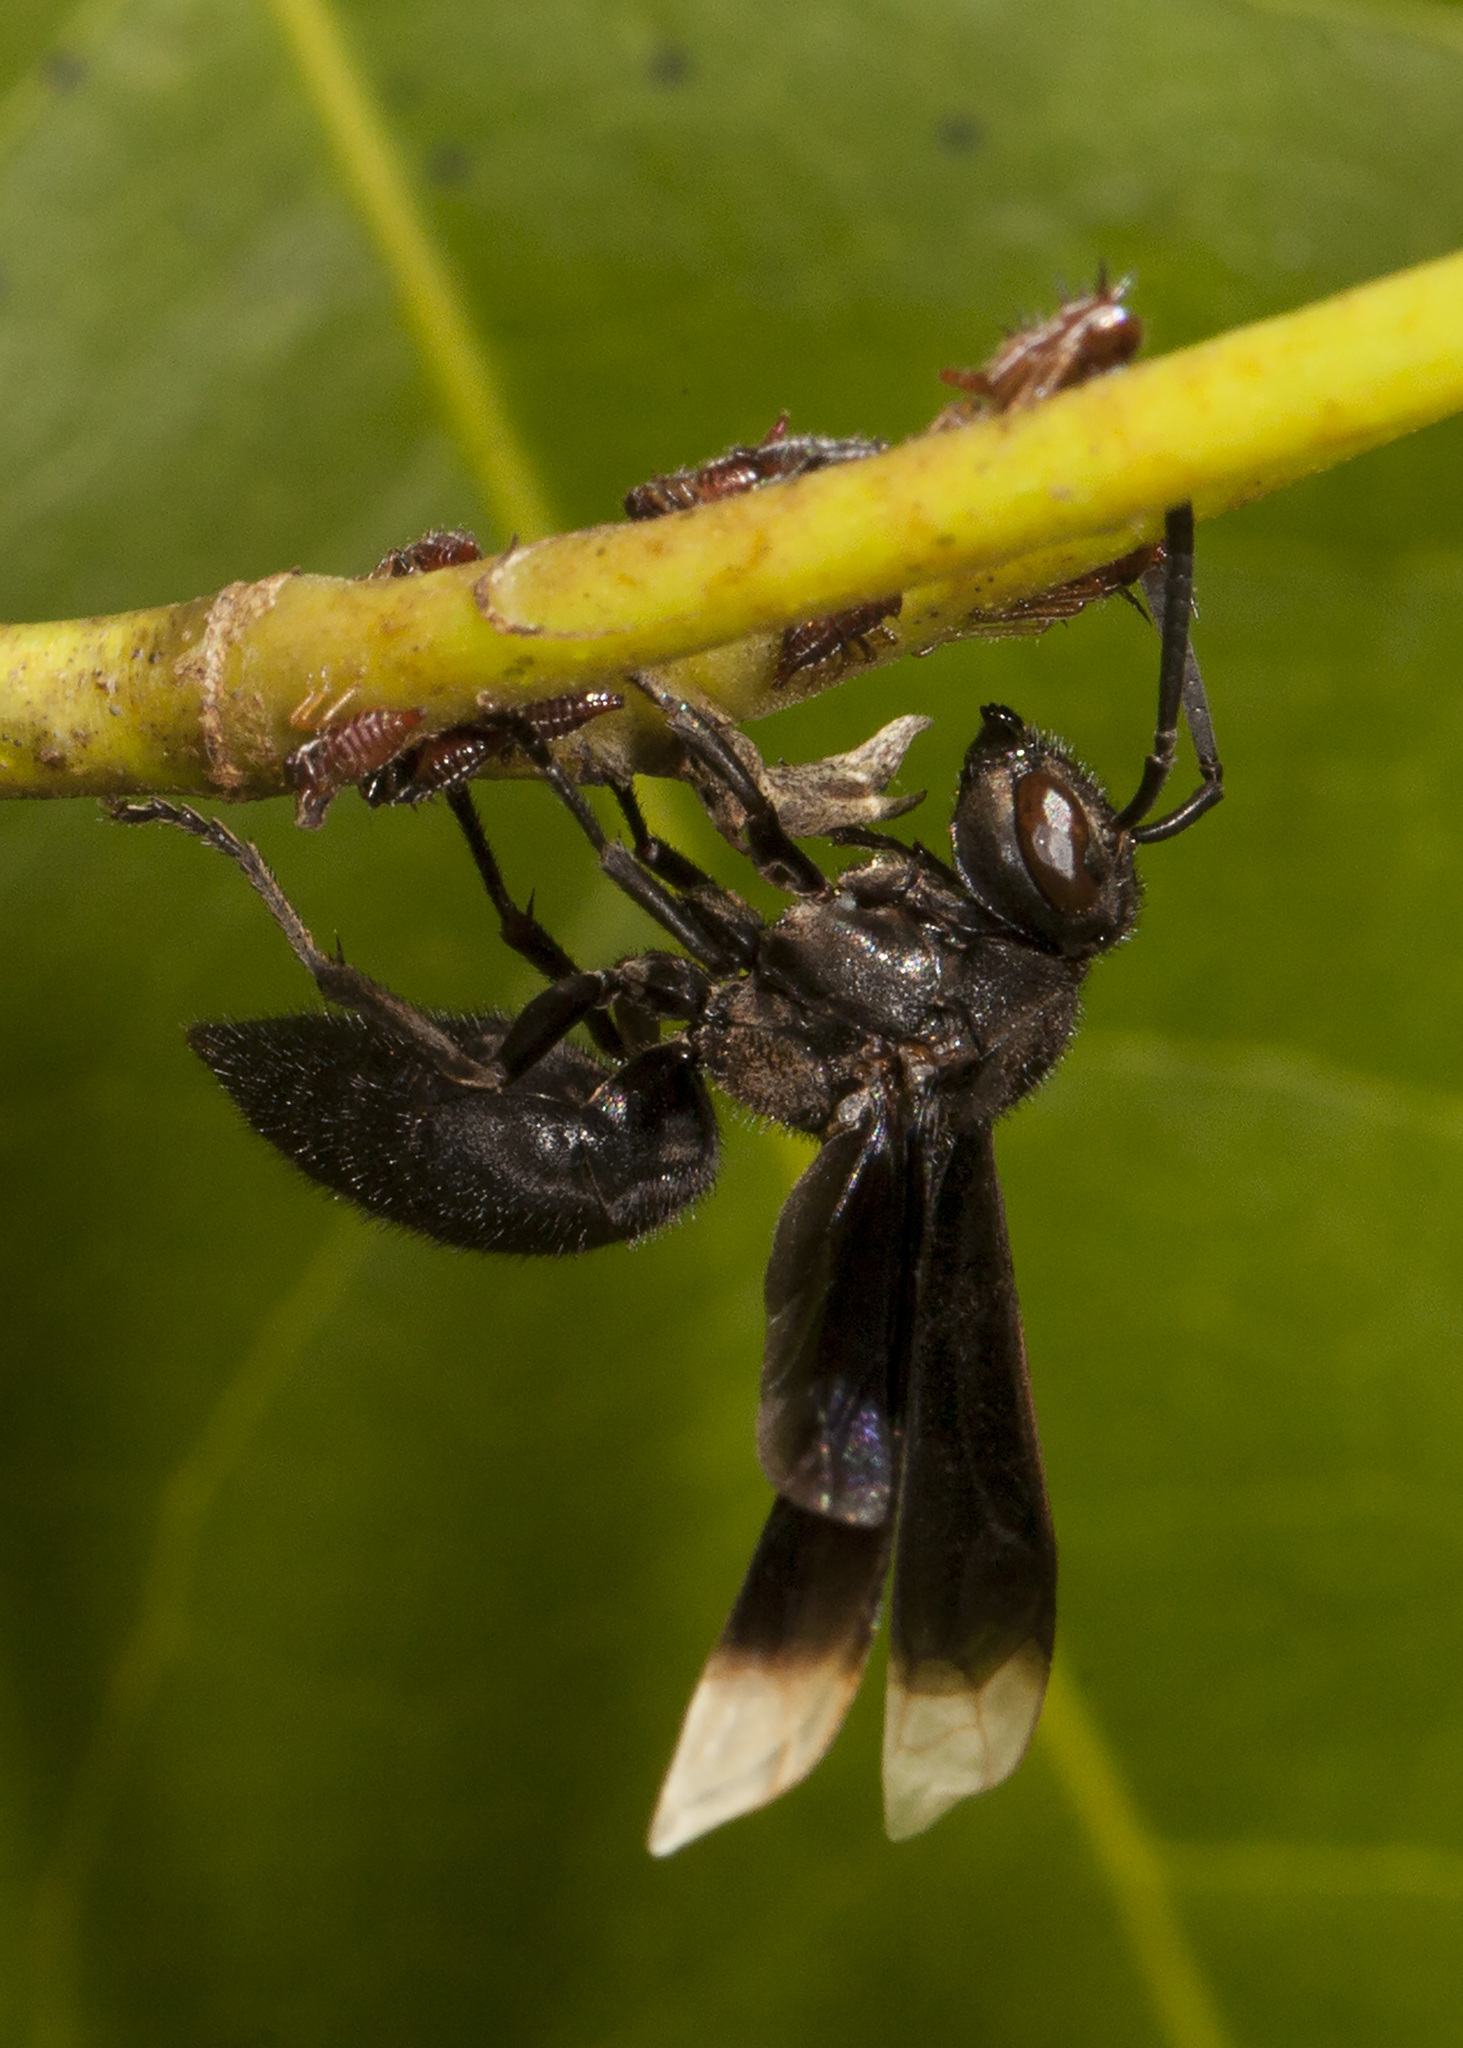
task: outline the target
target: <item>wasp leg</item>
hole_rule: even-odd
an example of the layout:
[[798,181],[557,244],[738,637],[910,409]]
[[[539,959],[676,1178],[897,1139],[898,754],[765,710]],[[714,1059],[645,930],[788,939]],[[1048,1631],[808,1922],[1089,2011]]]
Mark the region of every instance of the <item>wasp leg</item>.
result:
[[918,840],[907,843],[890,834],[863,827],[839,827],[827,835],[833,844],[879,851],[890,851],[915,860],[924,871],[946,885],[958,889],[964,887],[955,871]]
[[[1201,776],[1200,787],[1172,812],[1137,830],[1133,837],[1145,844],[1174,837],[1224,798],[1223,767],[1218,755],[1212,720],[1197,658],[1190,643],[1186,647],[1182,693],[1182,708],[1190,733]],[[1166,619],[1166,579],[1163,565],[1154,564],[1142,577],[1143,587],[1155,619]]]
[[[464,783],[447,790],[445,798],[462,832],[499,921],[500,934],[505,944],[536,968],[548,981],[557,982],[580,973],[577,965],[533,914],[532,900],[526,910],[514,903],[485,834],[471,789]],[[623,1057],[626,1049],[622,1036],[606,1013],[595,1009],[585,1020],[594,1042],[610,1057]]]
[[509,1080],[516,1079],[552,1051],[574,1027],[615,1002],[627,1001],[639,1014],[685,1022],[700,1017],[712,987],[706,973],[693,962],[667,953],[649,953],[627,959],[612,969],[578,972],[557,982],[530,1001],[509,1028],[498,1049],[498,1063]]
[[186,806],[153,799],[140,803],[112,805],[109,815],[121,824],[164,822],[177,826],[234,861],[271,913],[290,946],[327,1000],[371,1019],[395,1035],[408,1039],[439,1074],[469,1087],[495,1088],[501,1085],[500,1074],[472,1058],[429,1017],[339,958],[328,955],[319,948],[255,846],[241,840],[218,820],[208,818]]
[[[1165,519],[1165,562],[1161,573],[1160,602],[1154,606],[1161,632],[1159,707],[1154,743],[1134,798],[1117,816],[1116,823],[1144,842],[1175,835],[1220,800],[1223,794],[1222,774],[1200,674],[1189,645],[1189,624],[1192,607],[1194,528],[1192,505],[1185,504],[1171,509]],[[1200,764],[1202,787],[1182,807],[1151,825],[1136,830],[1158,800],[1175,763],[1180,712],[1188,718]]]
[[631,784],[614,783],[610,786],[632,834],[633,848],[637,860],[692,901],[696,911],[717,920],[753,943],[762,921],[743,898],[724,888],[671,845],[650,832]]
[[631,783],[615,783],[611,785],[612,792],[630,829],[636,858],[646,867],[677,890],[684,891],[717,887],[711,877],[666,842],[651,833]]
[[531,727],[514,725],[514,739],[568,809],[593,846],[604,873],[710,972],[722,975],[751,965],[755,955],[755,930],[743,919],[734,923],[693,899],[682,901],[665,882],[646,870],[629,848],[609,839],[582,793],[553,756],[542,738]]
[[642,674],[630,678],[656,703],[690,756],[734,797],[746,816],[743,831],[747,852],[759,874],[773,886],[796,896],[827,896],[831,885],[817,865],[787,834],[774,805],[711,717],[669,691],[662,690]]

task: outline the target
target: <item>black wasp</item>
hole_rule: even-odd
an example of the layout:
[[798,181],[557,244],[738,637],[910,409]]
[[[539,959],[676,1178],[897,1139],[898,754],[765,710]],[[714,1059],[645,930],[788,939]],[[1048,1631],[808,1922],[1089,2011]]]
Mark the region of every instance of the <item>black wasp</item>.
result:
[[[646,831],[630,788],[618,790],[635,845],[612,842],[530,722],[515,734],[595,845],[602,866],[679,944],[583,972],[506,892],[465,783],[447,790],[512,944],[552,979],[518,1016],[426,1014],[317,947],[255,849],[187,808],[154,800],[118,815],[177,823],[238,862],[335,1011],[193,1028],[189,1039],[257,1131],[314,1178],[374,1214],[451,1245],[523,1254],[566,1253],[636,1237],[663,1224],[711,1187],[719,1139],[706,1079],[755,1112],[822,1141],[783,1209],[770,1257],[758,1448],[776,1497],[738,1599],[693,1697],[653,1824],[650,1847],[662,1855],[798,1783],[831,1743],[860,1680],[892,1555],[891,1643],[884,1771],[889,1834],[906,1838],[1015,1768],[1037,1722],[1053,1644],[1056,1559],[992,1143],[993,1123],[1048,1075],[1069,1041],[1089,963],[1131,933],[1140,901],[1134,846],[1180,832],[1223,794],[1202,684],[1188,647],[1194,523],[1185,506],[1167,517],[1164,566],[1147,585],[1162,626],[1158,728],[1135,798],[1119,811],[1066,752],[1003,706],[989,705],[965,759],[952,826],[953,864],[861,826],[826,832],[872,856],[830,881],[795,841],[720,720],[635,677],[662,706],[700,783],[734,802],[756,871],[796,900],[772,925]],[[1178,810],[1145,825],[1173,765],[1180,712],[1187,714],[1203,782]],[[602,1058],[567,1042],[585,1022]]]

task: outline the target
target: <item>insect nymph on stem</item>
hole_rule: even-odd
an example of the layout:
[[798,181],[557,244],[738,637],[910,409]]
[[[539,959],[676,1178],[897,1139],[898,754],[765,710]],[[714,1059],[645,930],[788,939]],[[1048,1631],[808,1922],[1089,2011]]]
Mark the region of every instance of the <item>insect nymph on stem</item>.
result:
[[[706,1192],[717,1173],[718,1128],[707,1083],[821,1146],[784,1205],[771,1253],[757,1451],[775,1496],[744,1584],[691,1702],[650,1835],[660,1855],[771,1799],[803,1778],[830,1745],[857,1687],[892,1566],[885,1783],[888,1832],[901,1839],[1010,1774],[1040,1713],[1054,1636],[1056,1559],[991,1136],[995,1122],[1048,1074],[1068,1044],[1088,966],[1132,932],[1140,899],[1134,848],[1185,829],[1223,794],[1202,684],[1188,645],[1193,526],[1187,505],[1167,515],[1162,585],[1152,587],[1162,632],[1158,721],[1136,795],[1118,809],[1060,745],[993,703],[966,755],[952,822],[952,860],[855,825],[809,780],[798,829],[863,849],[867,857],[831,880],[796,840],[725,720],[642,677],[629,678],[659,705],[700,784],[720,794],[756,873],[795,900],[773,923],[648,832],[630,786],[616,789],[633,843],[613,841],[529,717],[495,727],[523,749],[578,822],[604,870],[677,945],[583,970],[508,893],[465,782],[446,790],[511,944],[550,980],[518,1016],[428,1014],[317,946],[258,853],[216,821],[162,800],[117,808],[123,821],[166,820],[238,863],[333,1010],[193,1028],[189,1039],[254,1128],[311,1177],[369,1212],[446,1244],[522,1254],[573,1254],[654,1231]],[[1166,817],[1150,817],[1173,767],[1181,714],[1193,737],[1201,785]],[[568,1042],[578,1024],[591,1026],[599,1057]]]
[[[1110,283],[1103,267],[1091,292],[1066,300],[1054,314],[1009,334],[982,366],[943,370],[942,380],[967,394],[945,406],[924,432],[941,434],[981,418],[1021,410],[1125,366],[1142,346],[1143,323],[1125,302],[1131,279]],[[887,444],[864,437],[790,436],[785,412],[760,443],[734,446],[708,462],[652,478],[627,492],[623,507],[633,520],[657,519],[878,454]],[[831,682],[895,649],[904,596],[898,591],[833,613],[793,622],[781,634],[769,682],[774,690]],[[989,611],[974,611],[948,634],[998,637],[1040,632],[1107,596],[1126,592],[1155,561],[1155,550],[1147,545],[1068,582]]]
[[[318,685],[292,711],[290,724],[313,735],[292,749],[283,764],[285,781],[297,794],[296,821],[307,830],[320,828],[335,797],[354,783],[371,806],[419,803],[463,784],[488,765],[524,751],[519,741],[527,725],[545,742],[559,738],[623,703],[613,692],[585,689],[504,706],[482,699],[476,716],[446,728],[432,728],[422,708],[360,704],[352,687],[332,704]],[[942,378],[968,394],[945,407],[924,432],[943,433],[979,417],[1022,409],[1125,365],[1142,345],[1142,323],[1125,302],[1129,279],[1110,286],[1102,271],[1093,292],[1065,301],[1055,314],[1009,335],[980,368],[942,371]],[[624,511],[634,521],[657,520],[880,454],[888,445],[875,437],[791,434],[785,411],[759,443],[737,445],[698,465],[655,476],[624,494]],[[773,691],[825,685],[896,650],[904,594],[897,592],[786,625],[778,637],[767,680]],[[942,638],[1040,633],[1104,597],[1121,594],[1159,565],[1155,548],[1144,546],[1073,579],[991,610],[976,609],[948,624]],[[464,530],[431,529],[409,545],[390,549],[365,580],[418,576],[483,559],[475,536]],[[931,653],[939,641],[928,640],[913,651]]]

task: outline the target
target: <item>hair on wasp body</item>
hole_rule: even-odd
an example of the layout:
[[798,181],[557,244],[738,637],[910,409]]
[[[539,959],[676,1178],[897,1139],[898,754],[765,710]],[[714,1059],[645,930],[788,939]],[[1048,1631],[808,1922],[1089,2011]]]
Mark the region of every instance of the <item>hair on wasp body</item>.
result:
[[[630,679],[659,707],[713,816],[790,905],[771,921],[647,831],[631,788],[616,790],[632,843],[612,839],[529,719],[512,735],[579,824],[602,869],[673,941],[602,967],[581,967],[508,892],[465,782],[446,791],[511,944],[549,984],[515,1016],[425,1012],[317,945],[257,852],[216,821],[164,800],[117,808],[124,822],[169,821],[236,862],[327,1002],[327,1012],[196,1026],[189,1039],[255,1130],[313,1179],[377,1216],[444,1244],[523,1254],[570,1254],[643,1236],[687,1209],[715,1180],[719,1139],[708,1081],[757,1114],[817,1139],[819,1149],[785,1203],[771,1249],[756,1448],[775,1497],[740,1593],[693,1693],[651,1830],[651,1849],[662,1855],[792,1787],[835,1737],[864,1669],[886,1578],[892,1583],[884,1774],[888,1832],[901,1839],[1010,1774],[1041,1711],[1055,1628],[1056,1558],[993,1148],[994,1123],[1048,1075],[1069,1042],[1087,969],[1132,932],[1138,909],[1137,845],[1180,832],[1223,794],[1202,685],[1188,645],[1193,516],[1181,506],[1166,519],[1158,720],[1134,798],[1119,809],[1064,748],[1000,704],[987,705],[960,772],[948,861],[870,828],[901,802],[848,796],[849,761],[878,759],[865,786],[882,790],[910,734],[775,779],[726,720],[641,676]],[[1172,813],[1151,818],[1173,765],[1181,714],[1196,744],[1201,786]],[[830,839],[866,854],[832,881],[787,828]],[[578,1024],[592,1027],[595,1054],[568,1042]]]

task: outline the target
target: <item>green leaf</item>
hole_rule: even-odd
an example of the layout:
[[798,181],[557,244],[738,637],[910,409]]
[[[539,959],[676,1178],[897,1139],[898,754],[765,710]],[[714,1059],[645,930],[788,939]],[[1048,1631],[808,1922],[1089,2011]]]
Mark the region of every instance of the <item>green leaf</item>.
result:
[[[1204,529],[1200,626],[1231,796],[1194,834],[1150,851],[1143,932],[1093,979],[1086,1032],[1058,1079],[1002,1133],[1001,1155],[1063,1554],[1063,1685],[1031,1759],[1010,1785],[897,1851],[878,1832],[876,1684],[807,1788],[660,1866],[642,1833],[690,1684],[734,1591],[764,1503],[750,1442],[763,1260],[792,1150],[730,1115],[724,1183],[696,1220],[646,1246],[549,1266],[473,1261],[378,1233],[325,1204],[243,1134],[180,1038],[183,1020],[301,1006],[301,975],[237,877],[172,835],[119,834],[82,804],[0,814],[6,1347],[0,1527],[0,2016],[25,2048],[214,2043],[850,2044],[920,2036],[1034,2044],[1451,2044],[1463,1889],[1459,1484],[1463,1481],[1463,807],[1456,796],[1463,564],[1454,424]],[[903,434],[939,402],[933,376],[1097,268],[1131,269],[1154,349],[1172,347],[1463,243],[1457,11],[980,4],[399,6],[376,0],[339,18],[441,273],[454,284],[538,488],[563,524],[612,517],[626,485],[769,426]],[[500,520],[440,404],[441,372],[319,119],[318,92],[268,9],[214,0],[114,0],[81,11],[17,5],[0,22],[0,616],[45,617],[163,602],[292,565],[353,574],[428,524]],[[910,764],[935,840],[980,701],[1003,699],[1064,733],[1125,793],[1149,740],[1152,637],[1120,606],[1034,643],[964,648],[866,679],[759,729],[789,759],[846,747],[906,709],[936,717]],[[501,950],[444,815],[370,816],[347,800],[315,840],[266,807],[244,815],[315,929],[419,1001],[513,1005],[533,983]],[[494,787],[485,804],[511,879],[570,950],[596,961],[647,941],[541,790]],[[719,859],[686,803],[665,799],[694,852]]]

